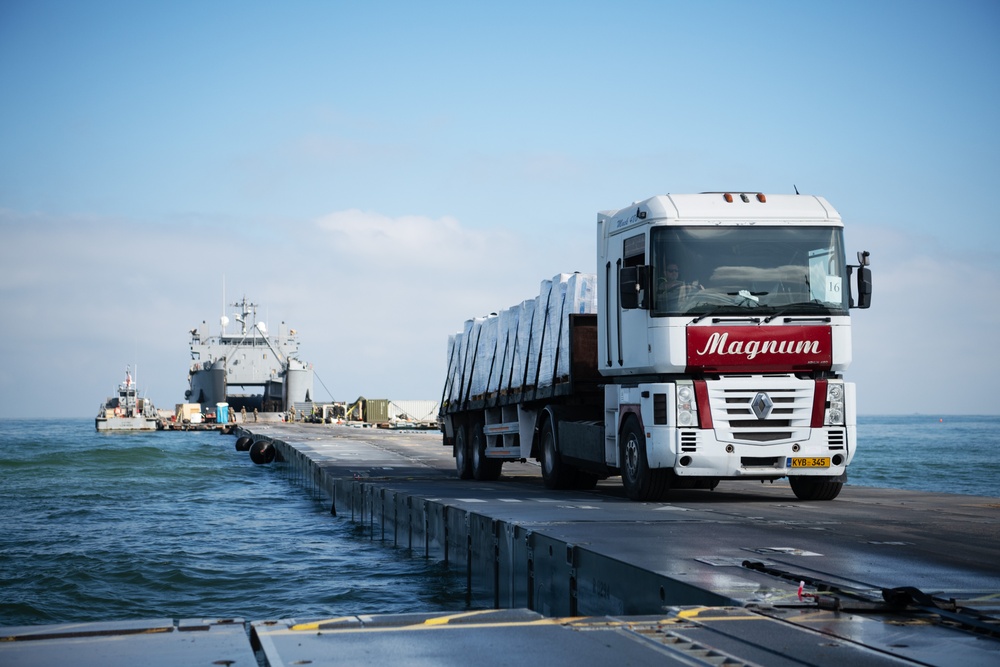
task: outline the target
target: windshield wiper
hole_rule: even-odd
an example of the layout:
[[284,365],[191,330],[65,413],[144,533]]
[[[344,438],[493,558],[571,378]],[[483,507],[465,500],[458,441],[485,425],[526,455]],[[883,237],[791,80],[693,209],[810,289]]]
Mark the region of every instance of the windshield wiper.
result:
[[829,308],[818,301],[813,301],[809,302],[802,302],[790,304],[777,309],[774,313],[765,318],[762,322],[768,323],[782,315],[797,310],[803,310],[808,311],[802,314],[829,314]]
[[[735,321],[751,320],[754,322],[759,322],[761,318],[743,314],[748,310],[753,310],[753,306],[737,305],[727,305],[723,306],[716,306],[702,313],[697,314],[691,322],[693,324],[707,317],[721,313],[724,315],[731,315],[734,322]],[[696,315],[689,312],[688,315]]]
[[711,308],[700,314],[692,320],[692,324],[696,323],[705,318],[725,308],[731,308],[731,306],[716,306]]
[[[753,310],[760,307],[758,295],[768,294],[766,292],[754,293],[744,290],[739,292],[727,293],[725,295],[733,298],[732,303],[723,304],[719,304],[709,308],[704,312],[697,315],[692,324],[721,311],[728,311],[728,314],[734,314],[738,316],[747,310]],[[704,301],[701,305],[707,305]],[[687,314],[695,314],[690,312]]]

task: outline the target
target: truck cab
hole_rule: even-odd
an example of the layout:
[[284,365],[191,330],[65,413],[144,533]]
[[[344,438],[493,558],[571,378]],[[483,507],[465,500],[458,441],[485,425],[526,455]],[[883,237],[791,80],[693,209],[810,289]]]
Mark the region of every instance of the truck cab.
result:
[[[823,197],[732,192],[657,196],[622,209],[598,213],[597,229],[598,367],[605,383],[606,464],[619,469],[630,498],[655,498],[668,486],[714,486],[721,479],[775,479],[788,476],[797,496],[808,499],[830,499],[840,492],[855,446],[855,388],[841,377],[851,360],[850,307],[870,304],[871,278],[866,263],[848,266],[843,245],[843,224],[838,213]],[[858,296],[856,305],[849,280],[857,274]]]

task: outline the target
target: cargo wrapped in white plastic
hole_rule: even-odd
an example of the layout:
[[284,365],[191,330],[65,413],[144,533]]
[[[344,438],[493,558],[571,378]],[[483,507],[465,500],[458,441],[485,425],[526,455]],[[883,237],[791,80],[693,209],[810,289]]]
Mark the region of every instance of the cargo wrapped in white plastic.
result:
[[516,334],[516,346],[514,352],[510,383],[508,389],[511,393],[519,392],[524,388],[531,328],[536,308],[536,299],[530,299],[523,301],[518,307],[518,326]]
[[459,359],[460,341],[462,334],[453,334],[448,336],[446,381],[444,387],[442,398],[442,405],[449,405],[453,399],[457,401],[457,393],[454,389],[454,385],[456,373],[456,369]]
[[537,386],[539,364],[541,355],[542,335],[543,330],[552,290],[552,280],[542,280],[539,295],[535,302],[535,309],[529,335],[524,386],[526,390]]
[[463,380],[465,388],[464,395],[465,399],[470,399],[483,393],[481,387],[476,387],[475,382],[475,377],[477,362],[480,352],[480,339],[484,323],[486,318],[481,317],[479,318],[474,318],[470,332],[467,346],[465,366],[463,373]]
[[456,345],[458,358],[452,378],[452,401],[460,403],[467,400],[468,380],[467,374],[471,364],[469,347],[475,326],[475,320],[469,320],[465,322],[462,334],[456,335]]
[[539,296],[496,314],[466,321],[463,331],[449,338],[448,377],[444,401],[451,405],[551,387],[568,379],[570,359],[569,315],[596,313],[596,277],[592,274],[558,274],[541,282]]
[[512,360],[516,339],[516,333],[518,314],[517,307],[504,310],[499,315],[496,358],[493,371],[490,378],[488,393],[494,395],[506,390],[509,383]]
[[597,314],[596,278],[595,274],[573,273],[567,281],[567,290],[566,294],[567,314]]
[[[539,367],[537,383],[537,387],[547,387],[553,385],[554,379],[556,359],[559,354],[560,330],[564,320],[563,311],[567,282],[571,274],[557,274],[551,281],[551,287],[543,325],[540,334],[541,341]],[[564,351],[562,356],[567,356]]]
[[498,318],[495,314],[485,318],[477,319],[478,329],[478,334],[476,342],[475,359],[471,374],[471,381],[469,395],[470,399],[482,399],[486,394],[490,373],[493,366],[497,348]]

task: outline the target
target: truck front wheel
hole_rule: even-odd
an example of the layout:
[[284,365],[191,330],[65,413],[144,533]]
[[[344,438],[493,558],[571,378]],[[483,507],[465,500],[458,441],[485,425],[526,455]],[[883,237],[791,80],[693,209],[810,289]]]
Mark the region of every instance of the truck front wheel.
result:
[[838,496],[842,489],[843,483],[839,481],[832,481],[820,478],[814,478],[799,476],[789,477],[789,482],[793,491],[797,498],[801,500],[814,501],[832,500]]
[[455,429],[454,452],[456,467],[459,479],[467,480],[472,478],[472,459],[467,436],[466,426],[463,424],[458,424]]
[[670,469],[653,470],[648,465],[645,436],[636,418],[630,415],[626,418],[620,441],[620,467],[623,485],[627,495],[631,500],[642,501],[654,501],[662,499],[669,489]]

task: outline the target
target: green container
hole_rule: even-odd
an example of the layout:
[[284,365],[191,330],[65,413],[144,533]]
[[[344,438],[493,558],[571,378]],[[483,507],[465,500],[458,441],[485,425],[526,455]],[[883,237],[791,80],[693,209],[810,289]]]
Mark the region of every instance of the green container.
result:
[[371,423],[376,423],[387,422],[389,419],[389,399],[366,399],[364,421]]

